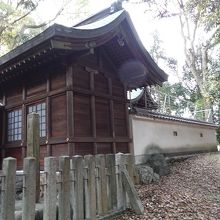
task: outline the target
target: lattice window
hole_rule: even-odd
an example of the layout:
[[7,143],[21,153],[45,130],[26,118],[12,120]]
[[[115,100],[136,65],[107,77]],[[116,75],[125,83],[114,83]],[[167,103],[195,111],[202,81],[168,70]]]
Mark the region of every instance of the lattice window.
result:
[[8,141],[14,141],[21,140],[22,121],[22,110],[20,109],[16,109],[18,110],[15,110],[8,112]]
[[35,112],[39,114],[40,120],[40,137],[45,137],[46,135],[46,104],[44,103],[38,103],[40,104],[33,105],[28,107],[28,113],[30,113]]

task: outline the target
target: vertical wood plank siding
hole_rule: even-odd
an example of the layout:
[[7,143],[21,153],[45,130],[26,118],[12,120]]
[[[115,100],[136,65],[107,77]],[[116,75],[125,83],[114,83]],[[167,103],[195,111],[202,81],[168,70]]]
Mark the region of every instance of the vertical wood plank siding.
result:
[[73,85],[73,67],[71,64],[66,70],[66,84],[67,90],[66,94],[67,110],[67,135],[68,151],[68,155],[71,156],[72,156],[73,152],[73,143],[70,143],[70,140],[73,135],[74,137],[74,119],[73,102],[73,89],[72,91]]
[[[57,64],[42,68],[38,68],[36,72],[30,72],[23,76],[23,78],[8,84],[3,90],[5,94],[5,111],[1,110],[0,117],[2,122],[1,141],[1,157],[6,156],[15,156],[18,160],[18,165],[22,166],[22,160],[25,156],[26,150],[26,119],[28,110],[28,106],[44,102],[46,103],[46,137],[42,137],[40,142],[41,146],[41,165],[45,156],[54,156],[67,155],[71,156],[77,154],[86,155],[84,154],[110,153],[123,152],[127,153],[130,140],[129,131],[127,103],[125,95],[125,88],[121,83],[116,73],[109,74],[105,74],[104,66],[100,72],[97,55],[93,55],[85,56],[71,63]],[[4,129],[7,129],[7,113],[16,109],[22,109],[22,139],[17,141],[7,142],[7,135]],[[0,91],[0,97],[4,93]]]

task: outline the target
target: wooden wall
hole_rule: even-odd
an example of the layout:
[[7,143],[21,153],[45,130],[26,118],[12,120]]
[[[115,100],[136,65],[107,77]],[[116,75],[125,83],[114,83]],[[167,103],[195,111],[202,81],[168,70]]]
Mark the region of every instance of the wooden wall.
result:
[[[5,123],[4,117],[4,113],[3,108],[0,107],[0,123],[1,121],[0,126],[0,145],[1,147],[4,143],[3,136],[4,136],[3,131],[4,133],[4,126],[3,126]],[[1,153],[2,153],[0,150],[0,164],[2,164],[2,156]],[[0,97],[1,103],[2,101],[2,97]]]
[[[18,109],[22,108],[22,140],[10,142],[7,141],[7,120],[2,120],[2,130],[0,131],[1,149],[0,153],[2,157],[12,156],[18,158],[18,166],[22,166],[21,162],[26,153],[26,122],[28,105],[44,102],[46,103],[46,137],[41,138],[41,149],[40,154],[42,163],[45,156],[73,155],[78,154],[82,155],[87,154],[129,152],[129,141],[130,143],[128,124],[128,114],[126,92],[124,88],[116,74],[106,76],[104,68],[100,69],[98,63],[97,55],[90,55],[67,64],[57,65],[52,64],[37,70],[28,72],[24,77],[9,83],[3,89],[1,96],[5,101],[5,115],[12,110]],[[2,111],[0,114],[1,120],[4,115]]]

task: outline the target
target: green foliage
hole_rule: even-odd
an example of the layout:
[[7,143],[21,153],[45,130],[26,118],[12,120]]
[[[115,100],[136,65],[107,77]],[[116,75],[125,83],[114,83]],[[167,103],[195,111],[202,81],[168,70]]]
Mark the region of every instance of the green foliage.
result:
[[167,55],[162,47],[163,42],[160,38],[158,31],[157,31],[155,32],[154,32],[152,36],[153,36],[153,43],[149,51],[150,54],[153,58],[156,63],[159,64],[162,62],[164,66],[166,66],[168,69],[169,73],[176,74],[177,70],[177,60],[172,57],[167,56]]
[[3,53],[14,48],[15,47],[20,44],[31,38],[41,31],[41,29],[39,28],[33,28],[36,26],[34,19],[29,15],[37,8],[38,4],[41,0],[32,0],[9,1],[1,0],[0,3],[0,39],[1,51],[0,53]]
[[198,109],[212,109],[214,116],[213,118],[216,123],[220,123],[220,117],[219,113],[220,109],[220,65],[219,60],[220,48],[219,50],[220,42],[220,7],[219,0],[176,0],[172,1],[164,0],[143,0],[142,2],[146,7],[146,13],[149,11],[154,12],[155,18],[163,18],[176,17],[179,22],[180,31],[184,44],[184,51],[186,64],[183,69],[183,76],[181,80],[183,87],[190,91],[190,98],[196,105]]
[[[167,94],[166,103],[166,112],[168,113],[175,112],[176,116],[181,116],[186,108],[191,106],[189,106],[189,104],[192,100],[191,99],[192,91],[195,91],[194,88],[191,90],[185,86],[188,81],[188,79],[186,79],[186,83],[180,82],[172,84],[168,82],[165,82],[162,87],[157,87],[157,90],[161,92],[161,94]],[[162,47],[163,42],[160,38],[158,32],[154,32],[153,35],[153,44],[150,49],[149,52],[154,59],[156,63],[160,65],[162,60],[163,63],[166,67],[169,72],[169,75],[177,75],[177,61],[173,58],[166,55],[165,51]],[[165,97],[161,97],[163,102],[165,101]],[[163,106],[163,103],[160,103],[160,106]]]
[[213,27],[216,27],[220,25],[220,11],[219,0],[190,0],[192,1],[187,1],[186,8],[187,6],[187,10],[190,14],[193,20],[194,19],[198,19],[198,13],[200,16],[200,23],[204,25],[206,30],[206,31],[210,31]]
[[[40,21],[36,21],[36,15],[34,18],[33,13],[37,11],[37,12],[41,13],[38,10],[39,3],[46,4],[48,0],[0,0],[0,56],[7,52],[38,34],[50,24],[54,22],[56,18],[60,16],[65,14],[65,18],[67,18],[71,21],[78,18],[83,18],[87,15],[88,11],[87,9],[89,5],[89,0],[75,0],[77,1],[69,0],[57,0],[53,3],[59,2],[59,8],[53,12],[53,17],[47,20],[43,19]],[[71,9],[67,7],[71,5]]]
[[[184,87],[182,83],[177,83],[171,84],[167,82],[165,83],[164,83],[162,87],[158,87],[157,90],[159,90],[162,94],[166,94],[167,95],[166,102],[166,111],[167,113],[171,113],[171,112],[177,116],[182,116],[185,110],[188,109],[191,111],[195,111],[194,106],[190,96],[191,94],[189,90],[185,87]],[[162,101],[166,101],[165,100],[163,96]],[[160,104],[163,105],[163,103]]]

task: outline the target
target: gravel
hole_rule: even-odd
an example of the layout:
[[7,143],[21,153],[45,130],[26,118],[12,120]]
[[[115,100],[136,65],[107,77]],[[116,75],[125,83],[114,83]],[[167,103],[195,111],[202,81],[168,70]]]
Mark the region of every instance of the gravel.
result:
[[171,220],[173,219],[190,220],[201,219],[208,220],[220,219],[220,154],[205,154],[193,157],[181,162],[175,162],[171,164],[170,174],[161,178],[158,184],[153,184],[137,186],[137,190],[143,205],[144,205],[145,209],[144,215],[137,215],[130,210],[128,210],[121,215],[117,220],[128,219],[130,220],[135,219],[146,219],[150,220],[167,219]]

